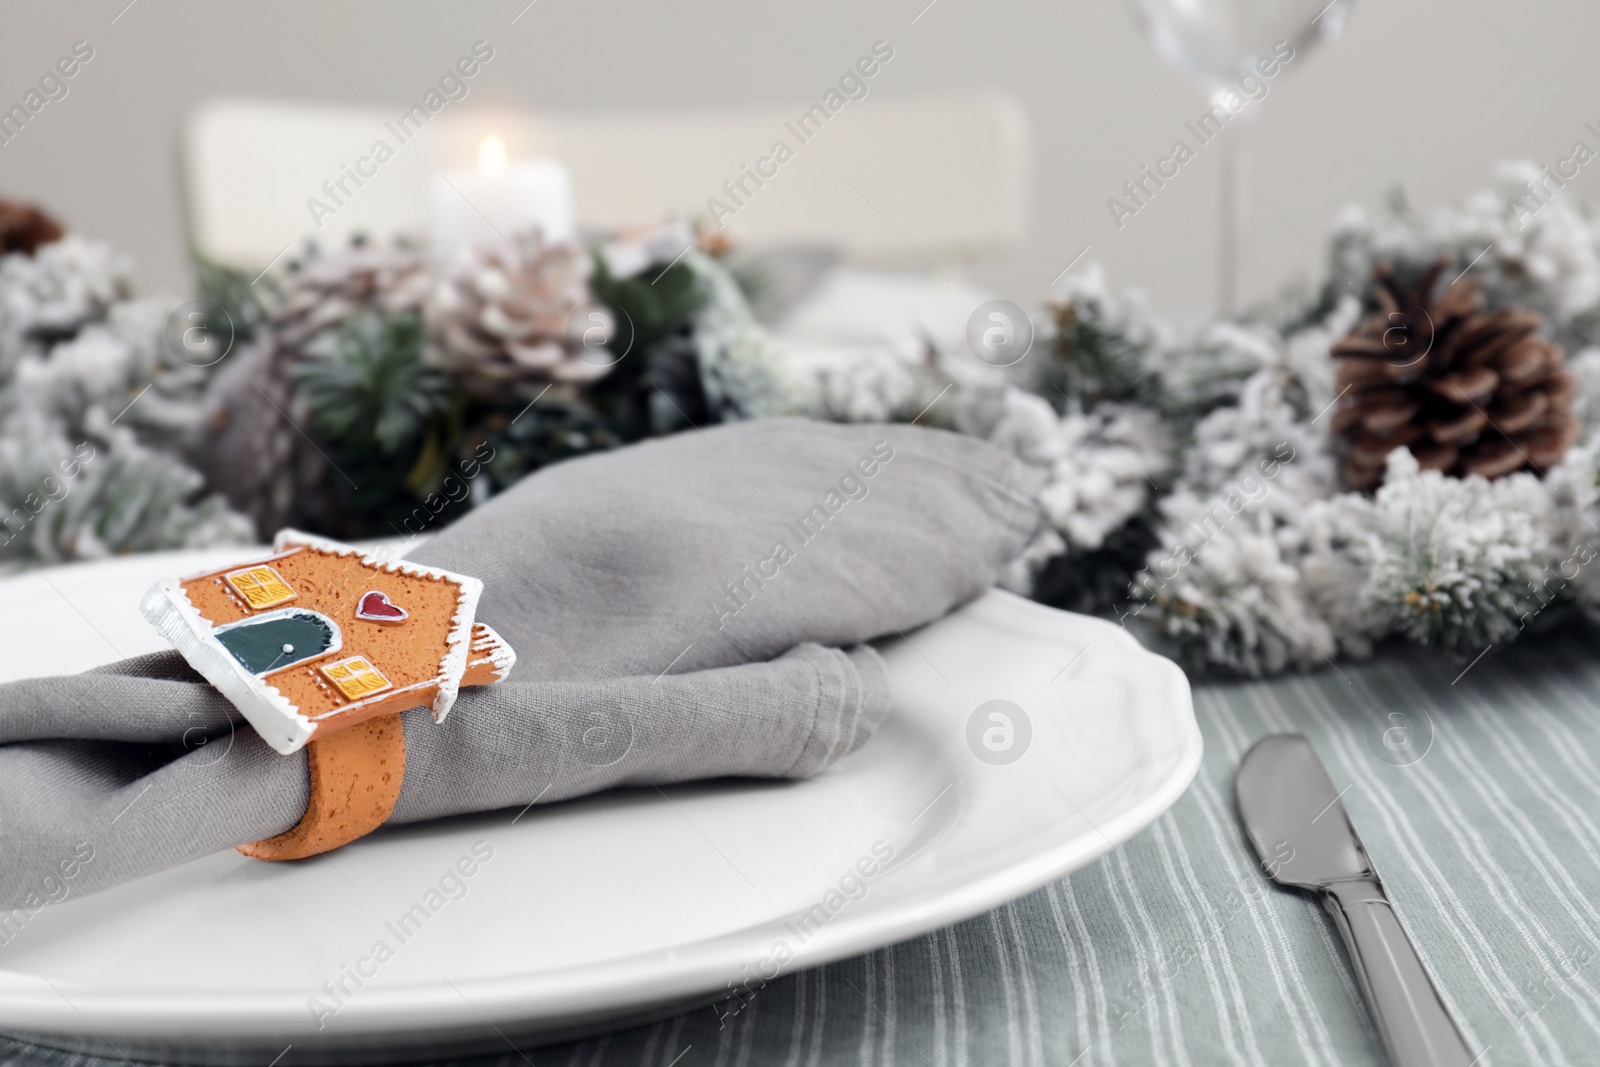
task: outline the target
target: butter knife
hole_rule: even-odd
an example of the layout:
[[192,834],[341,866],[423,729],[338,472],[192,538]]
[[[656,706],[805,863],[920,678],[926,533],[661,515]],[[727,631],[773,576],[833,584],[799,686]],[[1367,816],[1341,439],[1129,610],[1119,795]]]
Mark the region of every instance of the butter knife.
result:
[[1310,742],[1301,734],[1278,734],[1259,740],[1242,759],[1235,782],[1239,814],[1266,873],[1281,885],[1316,891],[1338,927],[1392,1063],[1399,1067],[1470,1067],[1475,1060],[1387,899],[1386,892],[1335,789]]

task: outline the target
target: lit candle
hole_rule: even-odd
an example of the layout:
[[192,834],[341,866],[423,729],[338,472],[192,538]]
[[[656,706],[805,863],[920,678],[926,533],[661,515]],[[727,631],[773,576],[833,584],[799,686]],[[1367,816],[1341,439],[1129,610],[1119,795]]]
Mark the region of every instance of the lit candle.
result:
[[435,178],[430,187],[429,221],[432,246],[437,256],[446,257],[464,245],[475,245],[511,239],[537,228],[547,243],[561,243],[573,240],[574,228],[570,179],[566,168],[554,159],[534,159],[508,164],[505,146],[499,138],[490,136],[481,145],[477,170],[451,170]]

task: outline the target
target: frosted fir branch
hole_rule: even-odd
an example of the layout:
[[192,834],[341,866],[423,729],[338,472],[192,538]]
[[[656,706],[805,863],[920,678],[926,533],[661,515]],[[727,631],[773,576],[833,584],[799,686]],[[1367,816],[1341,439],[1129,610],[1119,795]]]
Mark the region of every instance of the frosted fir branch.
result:
[[1600,623],[1600,438],[1592,434],[1589,439],[1571,450],[1563,462],[1547,471],[1544,484],[1551,506],[1549,525],[1550,554],[1531,599],[1539,601],[1541,616],[1552,599],[1572,601],[1590,618]]
[[1037,349],[1040,355],[1024,365],[1022,382],[1031,391],[1052,399],[1052,403],[1068,400],[1087,410],[1104,401],[1150,404],[1161,394],[1160,376],[1173,347],[1176,331],[1152,311],[1143,293],[1136,289],[1112,290],[1101,264],[1092,262],[1061,279],[1051,296]]
[[81,428],[89,411],[98,411],[137,432],[141,441],[177,452],[188,446],[204,421],[202,398],[209,378],[209,369],[177,358],[165,340],[169,305],[166,301],[142,298],[111,306],[103,320],[87,324],[75,335],[21,360],[16,366],[8,399],[12,406],[40,407],[63,420],[69,428]]
[[1061,415],[1043,398],[1012,388],[1003,393],[1001,416],[988,436],[990,441],[1046,475],[1041,500],[1053,526],[1066,547],[1077,550],[1098,550],[1111,533],[1144,509],[1173,468],[1174,456],[1171,440],[1157,412],[1139,406],[1103,403],[1088,414],[1074,408]]
[[1240,386],[1238,404],[1213,411],[1194,428],[1194,439],[1182,457],[1181,487],[1202,496],[1223,491],[1243,478],[1258,477],[1269,471],[1275,480],[1283,467],[1285,480],[1276,488],[1297,503],[1326,497],[1335,487],[1334,463],[1330,453],[1326,428],[1302,416],[1288,396],[1297,383],[1285,369],[1272,368],[1255,373]]
[[1137,577],[1126,613],[1146,619],[1155,631],[1175,641],[1187,662],[1198,667],[1221,668],[1252,677],[1317,666],[1339,652],[1338,638],[1307,595],[1297,568],[1296,552],[1279,537],[1282,521],[1276,508],[1269,505],[1270,488],[1253,498],[1235,489],[1208,498],[1182,489],[1161,502],[1163,544],[1150,554],[1147,569]]
[[733,275],[715,259],[692,248],[681,259],[706,288],[708,298],[694,321],[695,341],[698,346],[701,377],[709,405],[724,419],[738,419],[788,415],[817,417],[825,413],[822,386],[816,373],[796,359],[790,348],[761,326]]
[[1202,415],[1221,406],[1236,403],[1246,382],[1257,372],[1280,364],[1282,339],[1276,332],[1263,325],[1216,321],[1201,326],[1194,336],[1178,347],[1161,371],[1163,406],[1171,416],[1180,418]]
[[1322,509],[1335,539],[1345,542],[1349,560],[1366,571],[1358,598],[1387,629],[1422,644],[1473,653],[1488,645],[1514,640],[1522,630],[1531,591],[1539,588],[1553,551],[1550,535],[1555,508],[1545,485],[1525,471],[1491,482],[1476,476],[1449,479],[1437,471],[1421,471],[1410,452],[1400,447],[1389,455],[1385,483],[1372,498],[1349,492],[1330,499]]
[[68,436],[60,423],[33,414],[10,422],[0,440],[0,568],[13,570],[23,566],[97,559],[129,553],[230,543],[250,544],[251,528],[218,497],[195,500],[203,485],[200,475],[173,456],[141,445],[131,430],[110,424],[100,415],[90,416],[90,433],[81,437]]
[[103,319],[111,307],[132,297],[140,280],[131,265],[107,243],[75,235],[41,246],[33,255],[15,254],[0,256],[0,380],[7,376],[23,355],[75,333],[89,323]]
[[1329,424],[1329,407],[1338,397],[1335,388],[1336,362],[1329,356],[1332,346],[1348,334],[1362,318],[1361,304],[1353,295],[1345,294],[1338,298],[1326,315],[1286,335],[1282,347],[1282,366],[1289,376],[1303,406],[1304,417],[1310,426],[1325,438]]
[[133,297],[135,278],[131,265],[105,243],[70,236],[40,249],[34,257],[8,256],[0,260],[0,566],[8,569],[134,552],[249,540],[249,528],[217,498],[199,499],[203,478],[181,458],[203,425],[203,395],[209,372],[178,357],[166,337],[170,302]]
[[1289,400],[1300,381],[1279,359],[1243,381],[1236,404],[1217,409],[1197,424],[1174,492],[1159,503],[1158,542],[1134,588],[1135,610],[1148,617],[1157,631],[1176,641],[1190,661],[1255,676],[1318,666],[1340,653],[1361,654],[1369,648],[1358,636],[1343,632],[1299,569],[1314,535],[1304,525],[1315,504],[1334,490],[1334,472],[1325,429]]
[[1064,276],[1049,295],[1051,309],[1072,308],[1074,322],[1102,336],[1117,338],[1120,343],[1141,354],[1149,370],[1158,370],[1158,360],[1171,348],[1174,338],[1173,328],[1152,310],[1146,294],[1138,288],[1112,289],[1102,264],[1091,260],[1080,269]]
[[1001,416],[1006,376],[976,360],[965,348],[958,350],[929,339],[907,343],[881,343],[837,357],[814,368],[820,384],[822,414],[830,420],[848,422],[904,422],[915,421],[985,437]]

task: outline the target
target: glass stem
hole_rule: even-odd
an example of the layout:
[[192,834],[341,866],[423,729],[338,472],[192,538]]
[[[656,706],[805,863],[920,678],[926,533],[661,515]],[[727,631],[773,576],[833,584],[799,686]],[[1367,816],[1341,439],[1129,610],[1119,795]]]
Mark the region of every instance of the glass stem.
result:
[[1220,222],[1218,252],[1218,305],[1220,314],[1231,315],[1238,311],[1244,253],[1247,240],[1251,189],[1248,180],[1248,153],[1247,134],[1256,117],[1253,112],[1261,105],[1257,102],[1249,105],[1221,134]]

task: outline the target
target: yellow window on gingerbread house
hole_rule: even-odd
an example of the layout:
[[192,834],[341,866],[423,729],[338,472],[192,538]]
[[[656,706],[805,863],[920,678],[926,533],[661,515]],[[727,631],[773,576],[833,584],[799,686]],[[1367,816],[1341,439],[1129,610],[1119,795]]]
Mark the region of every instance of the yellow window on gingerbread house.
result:
[[260,610],[284,603],[295,598],[297,594],[273,567],[265,565],[259,565],[226,574],[225,579],[253,610]]
[[389,680],[364,657],[356,656],[326,665],[320,669],[325,677],[337,687],[343,696],[352,701],[383,691],[391,687]]

